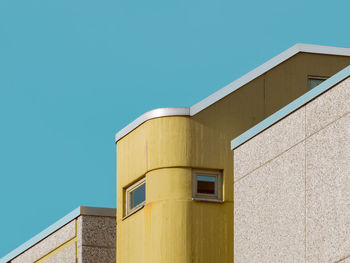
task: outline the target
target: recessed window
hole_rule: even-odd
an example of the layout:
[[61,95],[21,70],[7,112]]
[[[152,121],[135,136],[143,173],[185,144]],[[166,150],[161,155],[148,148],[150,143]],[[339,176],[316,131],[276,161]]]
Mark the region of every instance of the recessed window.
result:
[[145,190],[146,185],[145,182],[145,178],[143,178],[126,189],[126,216],[131,214],[144,206],[145,200]]
[[193,198],[194,200],[207,201],[222,201],[222,171],[202,170],[193,170],[193,178],[192,182]]
[[308,90],[310,90],[317,86],[327,79],[327,77],[321,77],[309,76],[308,79]]

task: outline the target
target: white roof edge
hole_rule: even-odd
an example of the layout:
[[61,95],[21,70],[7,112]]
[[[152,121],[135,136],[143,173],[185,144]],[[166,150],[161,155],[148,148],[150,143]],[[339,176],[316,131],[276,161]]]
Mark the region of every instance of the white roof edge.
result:
[[33,237],[0,259],[0,263],[7,263],[28,249],[32,247],[39,242],[57,230],[76,218],[81,215],[99,216],[114,217],[116,216],[116,209],[114,208],[92,207],[84,206],[80,206],[71,212],[60,219]]
[[344,56],[350,56],[350,48],[340,47],[331,46],[317,45],[309,44],[299,43],[294,46],[297,46],[299,50],[299,52],[303,52],[321,54],[335,55]]
[[268,61],[254,69],[233,82],[204,99],[191,107],[190,111],[192,116],[208,107],[224,97],[238,89],[244,85],[275,67],[293,56],[298,53],[302,52],[320,54],[337,55],[346,56],[350,56],[350,48],[337,47],[306,44],[298,43],[274,57]]
[[345,56],[350,56],[350,48],[317,45],[298,43],[254,69],[206,98],[189,108],[163,108],[150,111],[142,115],[118,132],[115,134],[115,143],[143,123],[150,119],[168,116],[181,116],[185,115],[192,116],[196,114],[223,98],[246,84],[256,78],[290,58],[298,53],[302,52],[320,54],[336,55]]
[[143,123],[151,119],[158,118],[158,117],[175,116],[189,116],[190,114],[190,109],[187,107],[172,107],[168,108],[160,108],[149,111],[143,114],[128,125],[118,132],[116,133],[115,138],[115,142],[116,142],[129,133],[133,130],[135,129]]

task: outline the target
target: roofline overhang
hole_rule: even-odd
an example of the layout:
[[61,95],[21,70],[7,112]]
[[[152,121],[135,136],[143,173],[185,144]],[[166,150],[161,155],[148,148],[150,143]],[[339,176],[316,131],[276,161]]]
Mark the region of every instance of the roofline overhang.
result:
[[189,108],[161,108],[150,111],[142,115],[118,132],[115,134],[115,143],[119,140],[146,121],[154,118],[170,116],[192,116],[207,108],[218,101],[240,88],[246,84],[270,70],[298,53],[307,53],[320,54],[344,56],[350,56],[350,48],[306,44],[298,43],[249,72],[231,83],[212,94]]

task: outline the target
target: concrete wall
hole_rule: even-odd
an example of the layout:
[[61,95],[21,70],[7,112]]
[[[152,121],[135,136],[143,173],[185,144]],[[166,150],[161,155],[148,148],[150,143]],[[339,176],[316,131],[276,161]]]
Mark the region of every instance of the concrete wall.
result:
[[115,217],[93,216],[82,215],[71,221],[42,240],[10,261],[12,263],[75,263],[77,262],[82,263],[115,263],[116,260],[115,255],[116,230],[115,221]]
[[116,263],[116,222],[115,217],[93,216],[82,215],[77,218],[77,251],[78,263]]
[[234,150],[234,263],[275,262],[350,262],[350,103],[350,79],[348,78],[266,130],[246,142]]

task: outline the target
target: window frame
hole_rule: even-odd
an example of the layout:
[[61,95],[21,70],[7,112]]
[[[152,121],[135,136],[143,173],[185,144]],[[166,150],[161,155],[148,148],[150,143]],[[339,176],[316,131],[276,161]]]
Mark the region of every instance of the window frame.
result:
[[[201,201],[213,202],[217,202],[222,203],[223,201],[223,194],[222,196],[223,188],[223,172],[220,170],[211,170],[193,169],[192,172],[192,200]],[[198,183],[197,176],[203,176],[214,177],[216,178],[215,183],[215,194],[210,194],[198,193],[198,188],[197,190]]]
[[[144,177],[125,189],[125,218],[133,214],[139,210],[144,207],[146,200],[146,178]],[[134,207],[131,208],[131,193],[143,185],[145,185],[145,200]]]
[[322,80],[324,81],[328,79],[329,77],[324,76],[320,76],[308,75],[307,80],[307,90],[309,91],[313,89],[314,88],[310,88],[309,85],[309,81],[314,79],[315,80]]

